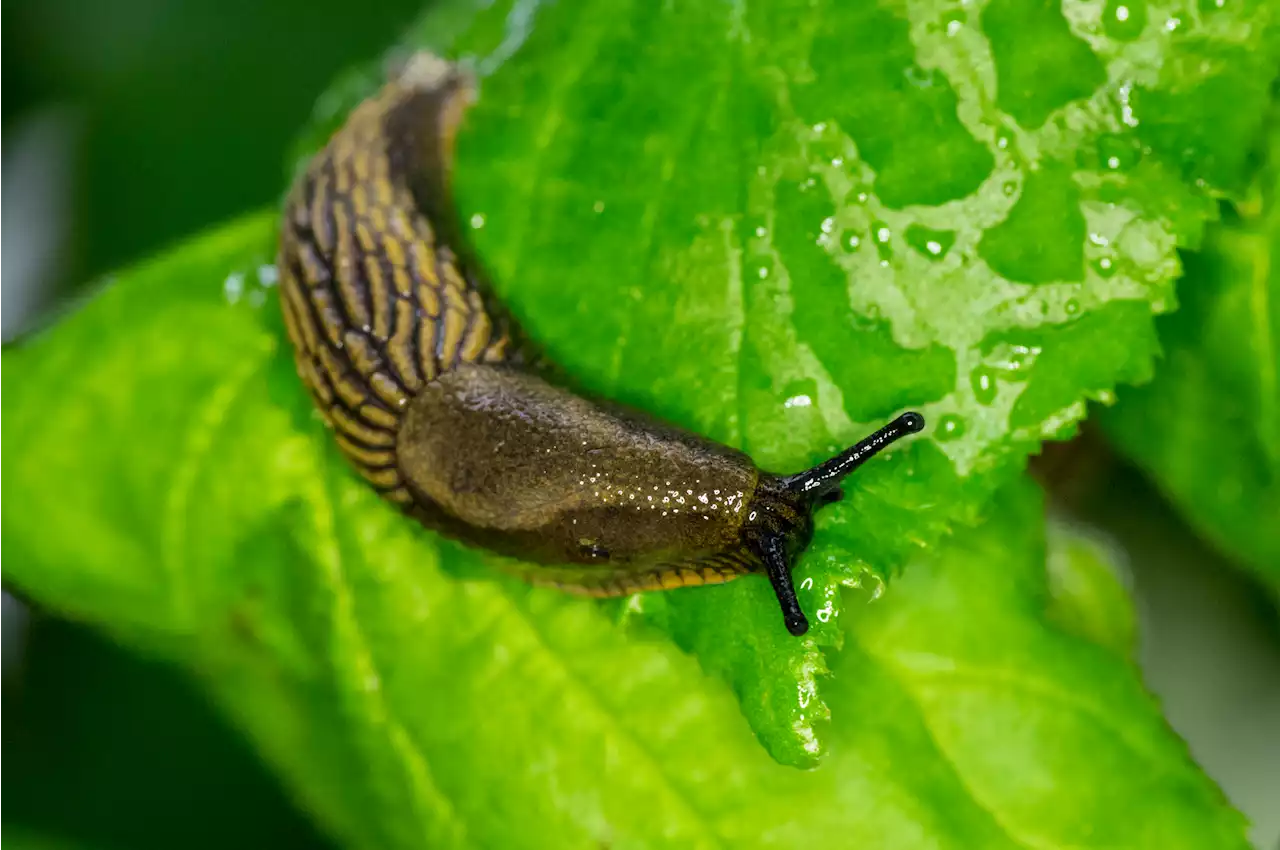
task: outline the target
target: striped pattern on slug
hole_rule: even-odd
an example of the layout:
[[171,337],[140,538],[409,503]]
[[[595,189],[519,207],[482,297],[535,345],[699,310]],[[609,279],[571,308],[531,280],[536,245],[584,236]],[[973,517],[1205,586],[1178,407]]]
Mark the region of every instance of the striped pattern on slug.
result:
[[[405,506],[413,502],[396,464],[395,439],[404,407],[423,386],[459,363],[494,363],[519,359],[513,323],[466,268],[423,210],[446,203],[447,187],[443,185],[453,126],[470,91],[470,81],[453,67],[433,57],[419,56],[397,79],[359,107],[297,181],[285,204],[279,262],[284,317],[300,374],[340,446],[359,472],[385,496]],[[422,183],[424,159],[438,158],[437,183]]]

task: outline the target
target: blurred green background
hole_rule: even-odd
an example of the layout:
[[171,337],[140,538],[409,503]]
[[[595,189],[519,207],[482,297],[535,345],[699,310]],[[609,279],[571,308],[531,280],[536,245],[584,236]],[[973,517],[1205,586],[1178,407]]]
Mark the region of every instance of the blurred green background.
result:
[[[320,92],[347,66],[374,58],[422,11],[419,0],[356,4],[325,0],[20,0],[3,5],[3,48],[4,264],[5,337],[91,279],[221,220],[274,202],[284,186],[287,151]],[[324,847],[326,843],[294,808],[234,730],[217,718],[185,676],[117,649],[80,627],[31,613],[7,598],[4,614],[3,708],[9,717],[3,748],[9,779],[3,827],[5,846],[34,846],[37,840],[87,848],[267,846]],[[1258,846],[1280,846],[1280,729],[1280,630],[1265,594],[1191,535],[1135,472],[1104,457],[1102,468],[1069,478],[1066,501],[1078,520],[1099,524],[1127,557],[1138,603],[1145,677],[1201,763],[1253,822]]]
[[57,148],[67,172],[54,179],[67,187],[69,239],[59,258],[61,282],[80,281],[122,265],[221,219],[272,202],[282,190],[286,149],[306,119],[317,96],[343,67],[376,57],[422,9],[420,0],[391,0],[358,4],[328,0],[18,0],[3,5],[3,120],[6,167],[22,136],[54,124],[59,132],[41,137],[45,148]]

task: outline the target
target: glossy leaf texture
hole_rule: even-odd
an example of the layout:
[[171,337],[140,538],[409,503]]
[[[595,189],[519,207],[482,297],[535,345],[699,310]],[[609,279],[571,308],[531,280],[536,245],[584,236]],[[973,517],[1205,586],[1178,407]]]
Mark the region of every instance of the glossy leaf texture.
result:
[[1243,825],[1165,725],[1125,657],[1076,626],[1060,628],[1053,610],[1078,599],[1047,584],[1043,505],[1035,487],[1016,480],[999,494],[986,522],[916,556],[891,597],[839,622],[846,641],[826,691],[833,713],[829,758],[809,772],[778,764],[760,747],[730,688],[653,629],[623,628],[599,606],[478,570],[463,574],[458,550],[410,524],[350,475],[298,389],[274,304],[269,250],[275,220],[263,215],[217,232],[121,277],[82,311],[3,359],[8,404],[3,422],[6,579],[38,602],[106,628],[117,640],[185,666],[248,735],[311,813],[352,848],[892,846],[897,848],[1050,847],[1244,848]]
[[[780,762],[812,766],[824,750],[826,649],[841,645],[842,586],[879,591],[912,556],[973,517],[1045,439],[1069,436],[1091,400],[1110,401],[1116,385],[1149,379],[1157,347],[1152,316],[1174,309],[1179,247],[1195,246],[1220,194],[1242,191],[1277,61],[1274,6],[1258,2],[1147,4],[1069,2],[686,4],[591,2],[545,4],[525,1],[489,4],[470,17],[456,5],[427,16],[403,47],[442,49],[477,69],[481,93],[459,137],[459,211],[498,288],[533,334],[586,386],[747,450],[765,469],[793,472],[828,456],[907,407],[923,410],[931,428],[848,481],[845,502],[822,513],[814,546],[795,571],[814,630],[798,641],[783,629],[767,582],[757,579],[642,598],[628,605],[733,684],[761,741]],[[377,80],[351,78],[323,103],[326,127]]]
[[1187,275],[1180,285],[1185,308],[1158,323],[1166,360],[1152,384],[1124,391],[1117,406],[1102,417],[1108,433],[1121,450],[1145,469],[1199,531],[1262,578],[1280,598],[1280,537],[1275,530],[1280,514],[1280,230],[1280,124],[1272,127],[1266,150],[1268,165],[1262,172],[1256,192],[1235,217],[1211,228],[1203,250],[1186,258]]

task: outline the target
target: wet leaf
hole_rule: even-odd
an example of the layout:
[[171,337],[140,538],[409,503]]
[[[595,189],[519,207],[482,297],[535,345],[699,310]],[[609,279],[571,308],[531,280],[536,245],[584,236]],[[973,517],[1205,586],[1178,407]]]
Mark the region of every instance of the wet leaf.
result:
[[833,714],[828,759],[810,772],[779,765],[760,747],[731,690],[657,632],[620,628],[603,608],[489,573],[459,578],[457,550],[411,524],[348,473],[323,428],[296,393],[263,260],[274,222],[262,216],[234,225],[125,276],[86,309],[26,349],[6,352],[5,576],[39,602],[106,628],[114,638],[190,669],[316,817],[347,846],[368,848],[601,846],[994,848],[1050,846],[1244,848],[1243,824],[1170,733],[1124,656],[1054,625],[1046,580],[1043,505],[1035,487],[1018,481],[998,498],[986,523],[916,557],[892,595],[841,620],[846,647],[835,659],[827,696]]
[[[1173,309],[1178,247],[1196,244],[1204,220],[1217,214],[1213,193],[1239,191],[1248,181],[1247,157],[1277,64],[1270,6],[1250,2],[1191,12],[1179,7],[1129,4],[1147,25],[1115,32],[1111,6],[994,0],[979,12],[943,4],[750,4],[494,4],[450,39],[449,51],[480,69],[481,95],[459,138],[460,214],[499,288],[534,335],[587,386],[742,448],[771,471],[794,472],[851,443],[905,407],[924,410],[931,430],[849,482],[847,500],[822,514],[815,546],[795,573],[816,628],[799,642],[784,632],[765,580],[643,598],[639,609],[734,687],[765,746],[786,764],[813,764],[822,752],[824,711],[801,707],[794,694],[820,693],[826,648],[840,645],[840,585],[889,581],[912,554],[973,517],[1043,439],[1069,436],[1090,399],[1109,400],[1116,385],[1149,379],[1156,346],[1152,315]],[[440,44],[429,21],[408,44]]]
[[[1117,383],[1147,378],[1155,348],[1152,314],[1171,309],[1178,246],[1194,244],[1215,207],[1211,194],[1243,185],[1246,157],[1275,57],[1269,5],[1243,2],[1200,13],[1150,5],[1142,33],[1110,34],[1099,4],[1044,4],[997,0],[978,13],[941,5],[822,4],[792,8],[713,4],[499,3],[471,12],[456,3],[430,15],[406,44],[439,46],[478,65],[483,92],[460,137],[460,211],[499,288],[534,335],[588,386],[750,451],[765,468],[791,472],[836,451],[906,406],[924,410],[932,430],[858,474],[844,503],[823,513],[814,547],[795,572],[816,628],[801,641],[785,633],[765,580],[646,596],[610,613],[665,635],[731,684],[752,727],[776,760],[813,766],[826,741],[825,650],[842,644],[842,586],[878,587],[957,526],[973,521],[1043,439],[1068,435],[1091,397],[1107,399]],[[256,512],[280,509],[337,457],[327,443],[317,455],[301,390],[282,353],[279,325],[250,329],[221,296],[199,308],[168,295],[147,299],[111,291],[92,318],[39,343],[21,383],[58,389],[68,427],[91,424],[116,431],[62,434],[37,389],[23,412],[5,417],[45,494],[18,515],[47,534],[13,544],[61,568],[24,579],[55,601],[94,584],[95,604],[122,596],[112,620],[164,631],[191,624],[186,585],[250,562],[265,576],[294,556],[268,522],[249,551],[226,551]],[[235,523],[202,531],[204,492],[232,492],[267,459],[286,468],[232,506]],[[178,588],[140,607],[119,582],[160,561]],[[226,233],[163,268],[171,287],[219,267],[209,257]],[[113,565],[86,576],[78,524],[91,523]],[[327,126],[371,83],[355,75],[322,105]],[[483,556],[448,546],[440,557],[450,575],[484,574]],[[344,506],[332,515],[327,560],[364,519]],[[181,404],[137,383],[148,376],[190,382]],[[214,450],[221,439],[262,453],[228,465]],[[1092,55],[1101,74],[1045,62],[1045,57],[1080,57]],[[145,541],[123,531],[145,518],[164,534]],[[92,480],[112,482],[120,497],[98,505]],[[284,630],[278,651],[301,655],[300,639]],[[223,423],[255,409],[242,434]],[[274,297],[239,283],[237,299]],[[122,449],[145,437],[145,457]],[[1230,109],[1215,133],[1202,129]]]

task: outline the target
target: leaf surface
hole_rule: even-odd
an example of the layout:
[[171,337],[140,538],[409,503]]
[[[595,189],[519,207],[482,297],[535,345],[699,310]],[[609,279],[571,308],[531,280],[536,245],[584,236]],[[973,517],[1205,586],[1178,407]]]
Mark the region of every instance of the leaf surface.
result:
[[10,404],[3,419],[6,577],[36,601],[106,628],[116,639],[190,669],[321,822],[350,847],[810,847],[814,846],[1243,848],[1242,824],[1169,731],[1123,655],[1053,624],[1040,496],[1024,481],[1004,488],[986,522],[916,556],[891,596],[871,605],[852,592],[827,696],[833,714],[828,759],[808,772],[777,764],[759,745],[730,688],[641,619],[624,628],[602,607],[480,570],[460,576],[461,551],[414,526],[349,474],[298,391],[274,306],[266,250],[275,222],[264,215],[226,228],[124,276],[79,314],[2,360]]
[[1201,533],[1258,575],[1280,595],[1280,538],[1275,529],[1280,516],[1280,265],[1280,132],[1273,127],[1269,140],[1269,167],[1260,174],[1258,190],[1237,216],[1213,228],[1199,253],[1188,255],[1186,276],[1180,284],[1185,308],[1158,323],[1166,360],[1157,379],[1147,386],[1124,391],[1119,404],[1102,417],[1108,432],[1121,450],[1143,467]]
[[833,454],[907,407],[924,411],[931,428],[848,481],[845,502],[822,513],[814,546],[795,572],[814,630],[798,642],[783,629],[767,582],[755,579],[642,599],[642,614],[733,685],[760,740],[783,763],[812,766],[822,753],[824,649],[840,646],[840,585],[880,585],[956,525],[971,521],[1044,439],[1070,436],[1089,399],[1109,401],[1116,385],[1149,379],[1157,346],[1152,316],[1173,309],[1179,247],[1197,244],[1204,220],[1216,216],[1215,194],[1241,191],[1277,64],[1273,7],[1262,3],[1136,4],[995,0],[972,7],[945,3],[663,4],[497,2],[448,32],[430,16],[407,45],[441,47],[477,67],[481,94],[460,135],[457,175],[462,216],[498,287],[536,338],[589,387],[746,450],[767,470],[792,473]]

